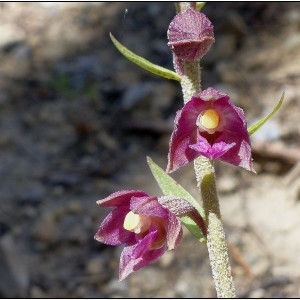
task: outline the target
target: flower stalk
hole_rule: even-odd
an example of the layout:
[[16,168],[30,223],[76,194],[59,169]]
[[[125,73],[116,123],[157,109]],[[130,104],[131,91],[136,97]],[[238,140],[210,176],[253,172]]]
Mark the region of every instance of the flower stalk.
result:
[[193,95],[201,90],[201,76],[200,63],[198,62],[194,62],[184,61],[183,64],[184,73],[181,80],[181,87],[183,92],[183,96],[184,104],[188,102],[192,97]]
[[[207,158],[201,156],[194,160],[194,166],[198,187],[202,198],[207,226],[207,244],[212,272],[216,288],[218,298],[236,298],[235,290],[231,273],[231,268],[229,264],[229,260],[227,244],[225,238],[225,233],[221,219],[221,215],[219,206],[219,202],[216,190],[215,171],[213,162]],[[192,97],[196,93],[200,92],[201,88],[200,61],[183,61],[182,79],[180,83],[182,88],[184,103],[187,103]],[[177,13],[180,13],[192,7],[185,2],[176,4]],[[174,62],[176,61],[176,57],[174,57]]]
[[205,214],[205,220],[208,228],[207,241],[207,245],[213,278],[214,280],[218,298],[236,298],[235,290],[229,262],[227,243],[226,244],[225,234],[222,222],[218,198],[216,188],[215,171],[214,166],[212,161],[204,157],[199,157],[194,162],[195,173],[198,185],[203,202],[203,206]]

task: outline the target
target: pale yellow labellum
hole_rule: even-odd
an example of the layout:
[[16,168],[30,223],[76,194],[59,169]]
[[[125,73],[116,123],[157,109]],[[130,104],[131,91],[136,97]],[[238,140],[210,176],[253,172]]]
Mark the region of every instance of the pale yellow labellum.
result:
[[124,224],[123,225],[124,229],[135,233],[138,234],[142,233],[148,230],[151,224],[151,222],[150,218],[146,216],[142,216],[138,214],[136,214],[131,211],[129,212],[128,212],[124,220]]
[[220,122],[220,118],[218,113],[213,109],[207,109],[200,117],[200,122],[203,127],[207,129],[213,129],[217,128]]

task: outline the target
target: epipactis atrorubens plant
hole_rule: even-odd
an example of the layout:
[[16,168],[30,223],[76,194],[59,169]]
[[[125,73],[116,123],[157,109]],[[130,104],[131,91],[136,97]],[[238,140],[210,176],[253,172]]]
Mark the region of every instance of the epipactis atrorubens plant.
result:
[[[133,272],[155,261],[167,251],[175,249],[181,241],[183,224],[199,241],[207,244],[212,273],[218,297],[226,298],[236,297],[228,258],[227,247],[216,190],[215,175],[213,161],[220,160],[255,173],[252,160],[250,136],[275,114],[282,104],[284,95],[271,113],[248,128],[243,110],[235,105],[226,94],[212,87],[201,91],[200,70],[200,61],[215,41],[212,24],[205,14],[198,11],[204,6],[204,2],[176,3],[177,14],[169,25],[168,32],[169,46],[172,51],[175,72],[154,64],[128,50],[111,35],[111,39],[116,47],[125,57],[139,66],[159,76],[180,82],[182,88],[184,107],[177,112],[169,145],[168,162],[166,172],[148,157],[147,161],[151,171],[164,196],[152,196],[141,190],[125,190],[116,192],[97,202],[100,207],[108,207],[113,209],[102,222],[95,236],[96,240],[105,244],[117,246],[125,245],[120,258],[119,279],[123,280]],[[195,173],[203,206],[196,200],[168,174],[173,172],[193,161]]]

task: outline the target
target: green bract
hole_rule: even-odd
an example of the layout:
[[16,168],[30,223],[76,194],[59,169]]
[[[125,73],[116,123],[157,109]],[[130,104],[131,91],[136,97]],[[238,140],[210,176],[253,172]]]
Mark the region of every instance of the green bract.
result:
[[253,124],[248,128],[248,132],[250,136],[251,135],[254,133],[261,127],[277,112],[281,106],[283,102],[284,98],[284,91],[278,103],[271,113],[270,113],[265,117],[259,120]]
[[176,73],[172,71],[162,67],[154,64],[147,60],[137,55],[128,49],[115,39],[113,35],[110,32],[110,37],[112,41],[121,54],[134,63],[140,67],[156,75],[169,79],[179,81],[181,80],[181,77]]
[[206,2],[196,2],[196,11],[199,11],[205,6]]
[[[154,177],[161,189],[164,195],[169,196],[175,196],[184,199],[193,205],[197,210],[204,220],[204,212],[202,208],[198,202],[180,185],[162,169],[156,164],[153,161],[150,157],[147,157],[147,161],[151,171]],[[205,242],[206,239],[202,232],[193,220],[189,216],[181,217],[181,221],[192,234],[201,242]]]

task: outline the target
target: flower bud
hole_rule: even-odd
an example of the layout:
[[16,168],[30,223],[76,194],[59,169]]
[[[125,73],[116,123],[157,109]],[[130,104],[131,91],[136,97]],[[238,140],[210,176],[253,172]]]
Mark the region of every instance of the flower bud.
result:
[[190,8],[181,13],[177,14],[172,21],[169,26],[168,31],[168,35],[169,41],[168,45],[178,58],[183,60],[192,61],[196,61],[201,59],[208,51],[215,40],[213,30],[213,26],[208,18],[202,13],[196,11]]

